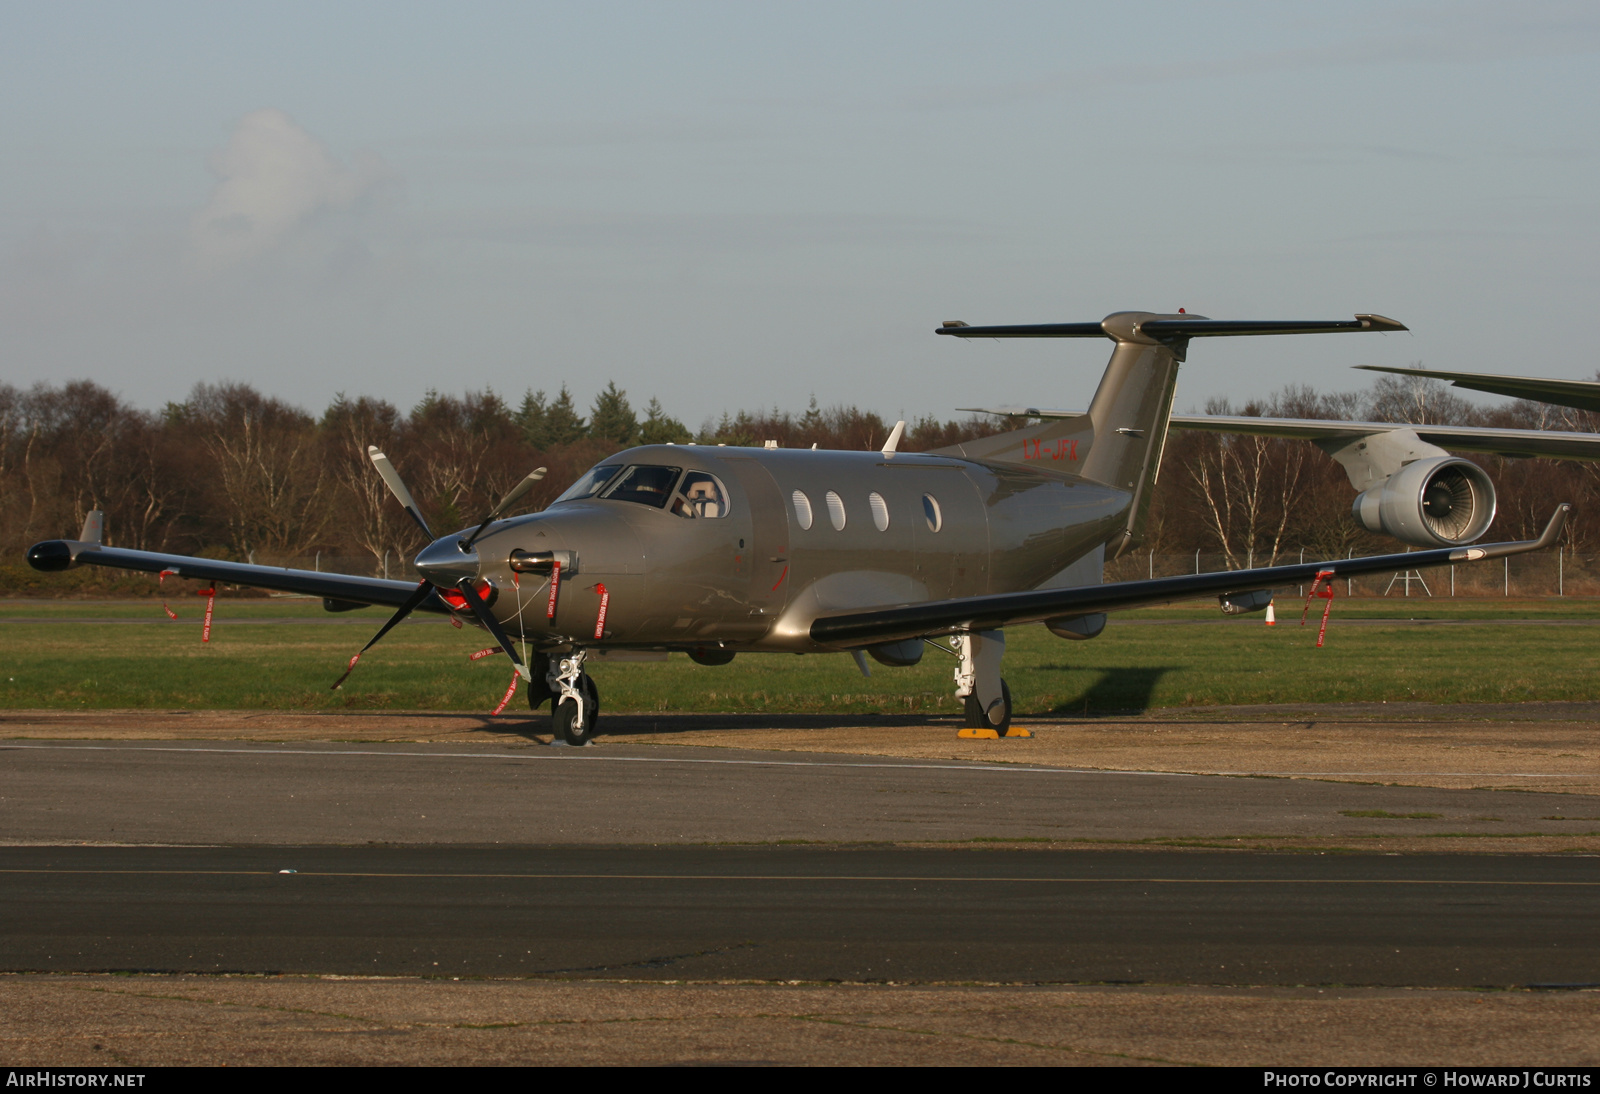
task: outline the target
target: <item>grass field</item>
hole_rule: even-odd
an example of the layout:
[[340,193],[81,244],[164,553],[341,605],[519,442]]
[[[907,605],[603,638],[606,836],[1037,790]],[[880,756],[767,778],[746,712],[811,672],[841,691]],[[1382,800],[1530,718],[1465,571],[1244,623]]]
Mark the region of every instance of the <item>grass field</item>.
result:
[[[1326,648],[1314,649],[1318,604],[1308,627],[1298,628],[1299,603],[1280,597],[1281,625],[1266,629],[1259,615],[1221,620],[1214,607],[1124,613],[1094,642],[1064,642],[1038,626],[1013,628],[1007,635],[1006,674],[1019,714],[1074,714],[1205,705],[1379,700],[1465,703],[1592,699],[1600,638],[1600,600],[1572,598],[1539,600],[1336,600]],[[435,618],[404,624],[367,655],[341,692],[328,687],[386,616],[377,610],[330,616],[313,603],[290,600],[220,600],[211,644],[199,642],[200,603],[190,598],[177,606],[185,621],[170,624],[153,602],[0,601],[0,701],[3,708],[86,708],[491,710],[511,675],[503,656],[470,663],[467,654],[489,644],[486,635]],[[593,670],[606,710],[624,711],[957,713],[950,680],[954,658],[930,649],[919,666],[900,670],[872,664],[873,677],[863,679],[849,656],[742,655],[727,667],[703,668],[676,653],[665,663],[598,664]],[[1460,621],[1450,626],[1409,626],[1411,618]]]

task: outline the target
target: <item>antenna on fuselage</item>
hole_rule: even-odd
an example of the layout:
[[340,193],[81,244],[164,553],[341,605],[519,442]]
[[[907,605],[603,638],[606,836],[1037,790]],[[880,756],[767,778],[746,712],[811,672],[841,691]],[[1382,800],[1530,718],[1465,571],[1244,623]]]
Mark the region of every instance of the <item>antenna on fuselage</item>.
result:
[[884,456],[892,456],[896,451],[899,442],[904,432],[905,420],[898,420],[881,451]]

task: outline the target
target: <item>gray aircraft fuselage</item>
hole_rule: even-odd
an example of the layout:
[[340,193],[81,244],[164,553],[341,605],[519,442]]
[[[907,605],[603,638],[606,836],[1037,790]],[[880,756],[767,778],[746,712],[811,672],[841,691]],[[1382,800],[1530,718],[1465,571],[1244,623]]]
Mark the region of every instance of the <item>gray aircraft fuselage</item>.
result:
[[[1079,559],[1092,554],[1095,569],[1081,583],[1099,583],[1099,547],[1126,525],[1134,494],[1054,469],[1073,462],[1070,444],[1039,454],[1040,468],[999,465],[935,454],[859,452],[665,445],[629,449],[596,466],[674,468],[679,482],[694,471],[713,476],[727,494],[716,515],[679,515],[685,508],[595,497],[557,502],[542,512],[497,522],[464,553],[458,536],[444,536],[417,556],[418,570],[439,582],[472,576],[494,588],[491,610],[509,633],[545,650],[581,646],[814,652],[823,649],[808,634],[812,621],[825,614],[1037,588]],[[513,571],[516,553],[556,553],[564,559],[553,619],[549,617],[550,574]],[[602,586],[608,603],[600,626]]]

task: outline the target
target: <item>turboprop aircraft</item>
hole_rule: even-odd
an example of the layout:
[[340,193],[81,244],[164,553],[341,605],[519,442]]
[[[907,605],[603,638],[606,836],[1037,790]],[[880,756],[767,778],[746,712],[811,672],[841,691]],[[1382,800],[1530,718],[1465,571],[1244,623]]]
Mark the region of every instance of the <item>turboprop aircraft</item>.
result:
[[1180,313],[1118,312],[1099,322],[980,328],[948,321],[938,333],[960,337],[1095,337],[1112,341],[1111,359],[1087,412],[927,453],[899,453],[900,422],[881,451],[862,452],[688,445],[639,446],[604,459],[539,513],[504,517],[544,470],[532,472],[474,528],[435,538],[391,461],[375,448],[368,453],[396,498],[431,541],[415,558],[420,583],[283,569],[110,547],[93,515],[78,540],[48,540],[29,549],[30,564],[47,572],[85,564],[190,577],[322,597],[328,610],[384,604],[396,611],[350,665],[414,610],[451,614],[487,630],[527,683],[530,707],[551,703],[555,732],[569,744],[584,744],[595,734],[600,697],[583,664],[591,650],[681,650],[701,664],[725,664],[739,652],[851,653],[891,665],[913,665],[935,639],[947,639],[968,725],[1006,734],[1013,702],[1001,673],[1003,627],[1040,622],[1065,639],[1089,639],[1102,632],[1109,611],[1215,595],[1226,613],[1265,608],[1273,589],[1315,580],[1496,558],[1553,544],[1569,507],[1561,505],[1540,539],[1101,585],[1104,559],[1133,547],[1141,536],[1167,430],[1177,371],[1192,339],[1207,336],[1403,331],[1397,322],[1370,314],[1333,322],[1219,321]]

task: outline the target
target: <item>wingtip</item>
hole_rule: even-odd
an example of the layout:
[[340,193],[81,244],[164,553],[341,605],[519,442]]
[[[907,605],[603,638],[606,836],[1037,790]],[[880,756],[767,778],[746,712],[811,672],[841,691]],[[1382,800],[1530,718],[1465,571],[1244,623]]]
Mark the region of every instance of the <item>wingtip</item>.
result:
[[1362,325],[1364,329],[1383,331],[1409,331],[1408,327],[1396,320],[1380,315],[1365,313],[1358,313],[1354,316]]

